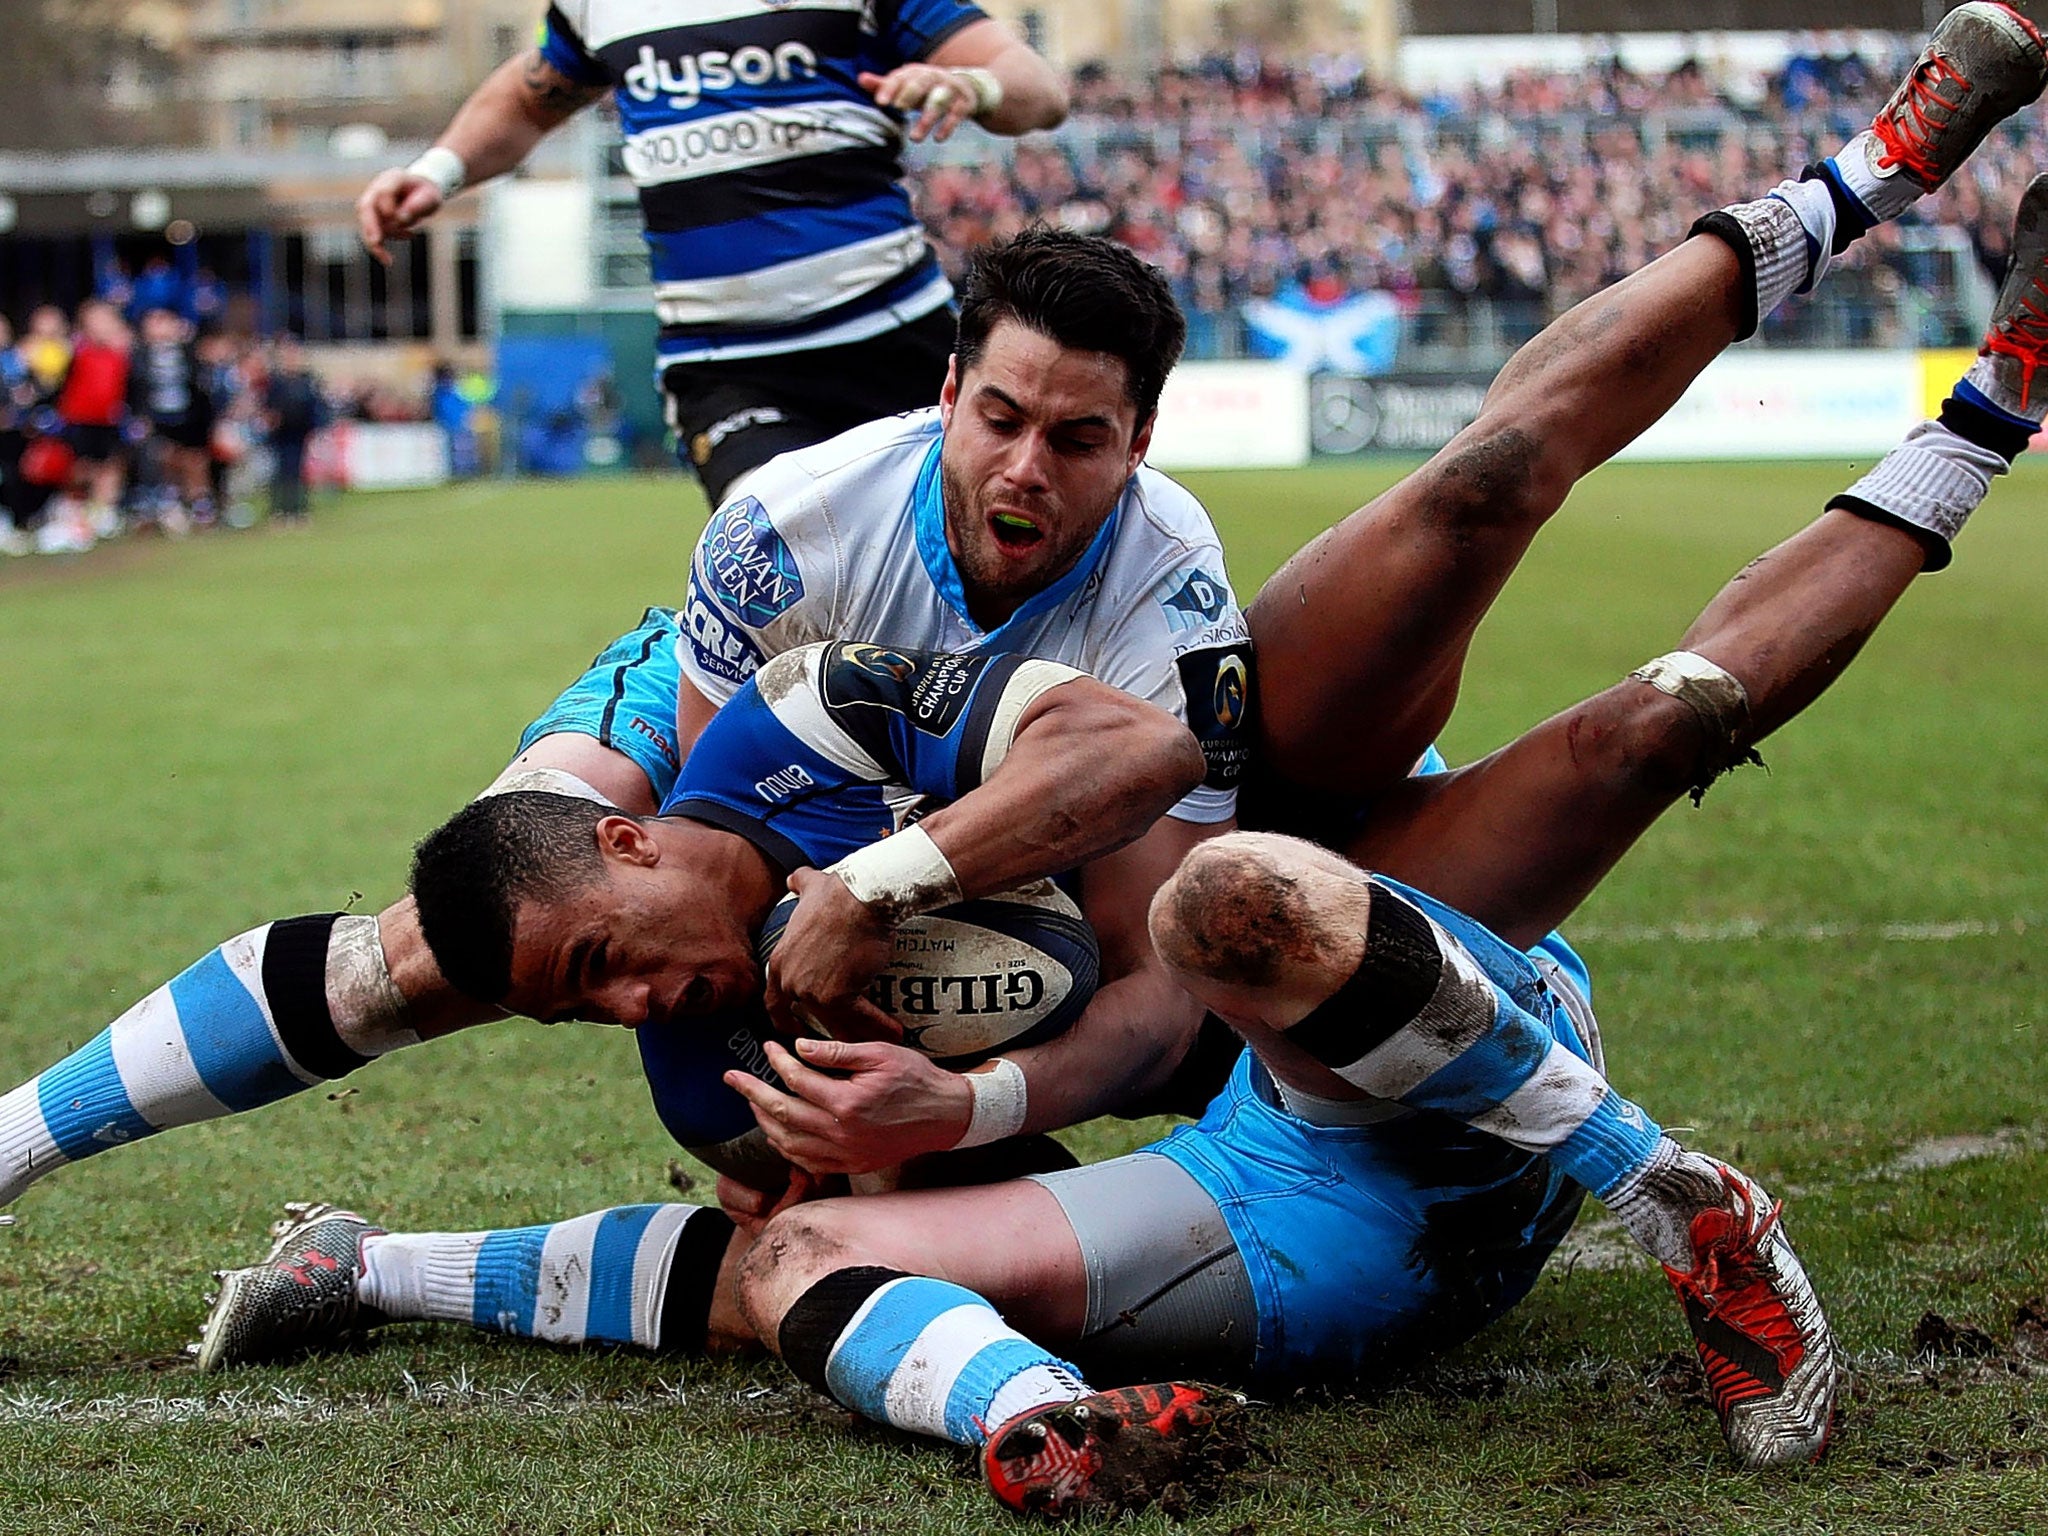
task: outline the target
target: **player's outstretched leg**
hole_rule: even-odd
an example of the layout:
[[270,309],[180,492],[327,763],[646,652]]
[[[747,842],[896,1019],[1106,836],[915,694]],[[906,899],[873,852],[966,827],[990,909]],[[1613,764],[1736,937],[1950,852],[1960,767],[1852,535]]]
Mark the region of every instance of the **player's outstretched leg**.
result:
[[1238,832],[1193,849],[1153,902],[1150,930],[1160,955],[1192,993],[1243,1032],[1276,1077],[1324,1098],[1372,1098],[1446,1115],[1547,1159],[1601,1200],[1679,1285],[1729,1445],[1743,1463],[1754,1468],[1815,1457],[1825,1445],[1842,1368],[1818,1300],[1785,1237],[1777,1209],[1749,1178],[1715,1159],[1685,1150],[1590,1063],[1564,1004],[1528,958],[1464,915],[1295,839]]
[[1787,296],[1817,283],[1832,256],[1875,223],[1895,217],[1960,166],[1994,124],[2040,96],[2048,71],[2039,33],[2007,7],[1975,0],[1950,13],[1876,122],[1826,163],[1754,200],[1706,216],[1686,244],[1561,317],[1513,357],[1491,388],[1479,418],[1421,470],[1305,547],[1267,583],[1247,612],[1261,658],[1261,766],[1298,808],[1302,787],[1346,798],[1375,794],[1404,776],[1450,713],[1471,635],[1531,540],[1578,480],[1664,415],[1714,355],[1749,332]]
[[388,1233],[357,1214],[322,1202],[288,1205],[269,1252],[257,1265],[216,1273],[218,1288],[198,1342],[189,1348],[206,1372],[339,1347],[370,1328],[406,1321],[452,1322],[562,1345],[631,1345],[652,1351],[702,1353],[711,1339],[729,1340],[735,1328],[717,1308],[719,1281],[733,1247],[734,1224],[716,1207],[645,1205],[610,1208],[546,1226],[454,1233]]
[[75,1052],[0,1098],[0,1205],[8,1204],[54,1168],[174,1127],[253,1109],[352,1071],[376,1055],[419,1038],[403,1021],[402,998],[394,1004],[374,918],[331,913],[274,921],[231,939],[138,1003]]
[[1514,943],[1529,944],[1560,923],[1671,803],[1752,755],[1755,745],[1814,701],[1839,675],[1921,572],[1946,566],[1955,536],[2048,417],[2048,385],[2037,375],[2048,355],[2048,176],[2041,176],[2023,194],[2014,230],[2012,262],[1979,357],[1933,419],[1920,425],[1809,527],[1755,561],[1726,586],[1681,638],[1681,649],[1645,665],[1620,684],[1540,725],[1506,748],[1455,773],[1406,782],[1386,794],[1344,850],[1358,861],[1430,891]]
[[[10,1204],[55,1168],[170,1129],[251,1110],[347,1074],[386,1053],[504,1015],[459,993],[440,976],[408,896],[376,916],[330,913],[275,920],[230,939],[124,1013],[76,1051],[0,1097],[0,1207]],[[641,766],[593,738],[564,731],[538,740],[487,793],[542,781],[652,814],[656,800]]]

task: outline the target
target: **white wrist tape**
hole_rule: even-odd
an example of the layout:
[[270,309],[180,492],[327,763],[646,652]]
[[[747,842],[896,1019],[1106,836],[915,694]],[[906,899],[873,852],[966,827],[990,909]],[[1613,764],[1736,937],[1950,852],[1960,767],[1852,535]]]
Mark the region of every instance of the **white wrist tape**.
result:
[[1023,1069],[1008,1057],[995,1057],[989,1070],[964,1074],[973,1096],[971,1119],[966,1131],[955,1145],[955,1150],[985,1145],[1017,1134],[1024,1126],[1027,1108],[1027,1083]]
[[981,67],[965,67],[951,71],[971,83],[976,105],[970,116],[979,119],[995,111],[1003,102],[1005,93],[1002,83],[992,70]]
[[467,166],[460,156],[446,147],[437,145],[428,149],[406,168],[408,174],[424,179],[436,187],[444,202],[453,197],[467,182]]
[[837,876],[853,896],[890,922],[962,901],[963,893],[951,864],[923,828],[913,825],[863,848],[832,865],[826,872]]

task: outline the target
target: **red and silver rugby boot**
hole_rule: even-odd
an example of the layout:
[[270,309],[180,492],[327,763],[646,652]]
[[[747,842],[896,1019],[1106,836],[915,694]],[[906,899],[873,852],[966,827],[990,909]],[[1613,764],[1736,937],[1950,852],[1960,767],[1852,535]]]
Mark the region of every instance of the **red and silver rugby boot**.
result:
[[320,1202],[291,1202],[285,1208],[286,1216],[270,1228],[275,1241],[264,1261],[248,1268],[214,1272],[219,1287],[197,1343],[188,1347],[203,1372],[268,1361],[307,1350],[337,1347],[354,1333],[385,1320],[358,1298],[364,1238],[381,1230],[354,1213]]
[[2039,415],[2034,394],[2034,374],[2048,358],[2048,173],[2036,177],[2024,192],[2017,211],[2011,249],[2011,265],[2001,287],[1980,352],[1991,364],[1995,380],[1994,395],[2010,408]]
[[1817,1296],[1785,1234],[1779,1205],[1741,1171],[1719,1164],[1729,1203],[1699,1213],[1691,1224],[1692,1270],[1665,1269],[1683,1307],[1729,1447],[1743,1466],[1754,1469],[1814,1460],[1824,1451],[1845,1372]]
[[1248,1400],[1240,1394],[1199,1384],[1167,1383],[1114,1389],[1071,1402],[1037,1407],[1006,1421],[987,1439],[982,1456],[985,1478],[998,1501],[1018,1512],[1056,1519],[1082,1512],[1139,1510],[1158,1500],[1171,1508],[1212,1493],[1246,1457],[1245,1416]]
[[1934,191],[1970,156],[1995,125],[2038,98],[2048,83],[2048,47],[2034,24],[2007,5],[1988,0],[1974,0],[1949,12],[1936,28],[1911,71],[1872,122],[1873,140],[1861,141],[1880,175],[1897,169],[1924,191]]

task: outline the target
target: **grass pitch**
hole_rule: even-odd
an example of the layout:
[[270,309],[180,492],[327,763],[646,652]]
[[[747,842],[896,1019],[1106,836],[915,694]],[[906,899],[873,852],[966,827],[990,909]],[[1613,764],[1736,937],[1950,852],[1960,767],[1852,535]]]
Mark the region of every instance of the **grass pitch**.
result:
[[[1773,1478],[1734,1471],[1682,1354],[1689,1341],[1661,1280],[1595,1221],[1517,1313],[1438,1366],[1367,1390],[1281,1402],[1263,1416],[1271,1457],[1189,1531],[2036,1531],[2048,1526],[2048,1339],[2021,1311],[2047,1290],[2043,814],[2048,802],[2048,472],[2031,467],[1995,495],[1951,572],[1923,582],[1840,685],[1698,809],[1674,811],[1570,925],[1591,960],[1616,1080],[1699,1145],[1737,1158],[1791,1198],[1791,1225],[1862,1375],[1827,1463]],[[507,1024],[401,1057],[271,1109],[108,1154],[38,1185],[0,1240],[0,1532],[950,1532],[1003,1526],[960,1455],[855,1423],[768,1363],[720,1364],[550,1350],[449,1329],[398,1328],[361,1353],[201,1380],[182,1361],[210,1268],[253,1258],[280,1201],[323,1195],[408,1228],[510,1225],[674,1193],[630,1042],[614,1031]],[[21,1081],[229,933],[290,912],[377,907],[399,893],[409,843],[496,773],[523,723],[647,602],[676,599],[702,503],[676,478],[364,497],[319,509],[311,532],[141,544],[0,568],[0,1082]],[[1669,647],[1720,582],[1853,477],[1840,465],[1616,467],[1590,481],[1543,539],[1481,635],[1446,749],[1468,758]],[[1216,512],[1247,595],[1286,552],[1400,472],[1373,466],[1191,479]],[[1958,1354],[1915,1354],[1924,1313],[1984,1330]],[[1088,1156],[1125,1151],[1157,1129],[1107,1121],[1074,1133]]]

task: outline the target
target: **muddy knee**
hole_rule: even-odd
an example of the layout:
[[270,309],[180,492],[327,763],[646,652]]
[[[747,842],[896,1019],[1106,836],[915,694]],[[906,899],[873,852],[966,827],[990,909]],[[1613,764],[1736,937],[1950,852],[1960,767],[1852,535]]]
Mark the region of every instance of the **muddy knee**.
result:
[[1317,968],[1334,953],[1357,946],[1356,930],[1367,902],[1364,873],[1330,852],[1297,839],[1262,833],[1233,833],[1204,842],[1191,852],[1154,898],[1149,917],[1151,936],[1162,959],[1177,972],[1235,988],[1264,989],[1286,985],[1305,970]]
[[1506,411],[1491,410],[1484,413],[1435,461],[1430,501],[1430,516],[1473,531],[1541,524],[1561,506],[1573,483],[1573,477],[1545,447],[1543,439]]
[[792,1300],[820,1275],[840,1265],[845,1250],[830,1202],[792,1207],[773,1217],[764,1225],[736,1269],[735,1282],[739,1309],[762,1340],[773,1340],[778,1321]]

